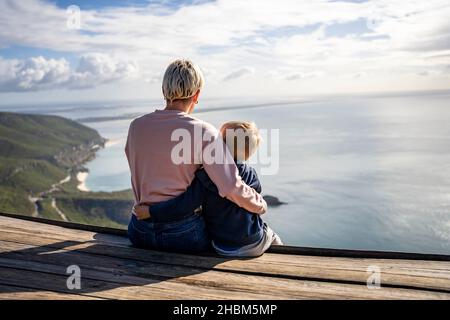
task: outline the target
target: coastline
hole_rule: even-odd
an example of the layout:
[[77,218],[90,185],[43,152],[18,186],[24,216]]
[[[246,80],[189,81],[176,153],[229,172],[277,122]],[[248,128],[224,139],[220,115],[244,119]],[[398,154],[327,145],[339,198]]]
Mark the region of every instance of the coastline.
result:
[[116,145],[120,143],[125,140],[123,138],[120,138],[116,139],[110,139],[106,140],[106,142],[104,144],[104,148],[108,148],[112,146]]
[[[122,139],[108,139],[104,141],[103,145],[94,144],[90,149],[94,152],[94,156],[89,160],[85,161],[82,163],[83,165],[90,161],[92,161],[95,157],[96,152],[100,149],[103,148],[108,148],[118,144],[122,142],[124,140]],[[77,189],[80,191],[85,192],[91,192],[91,190],[87,187],[86,182],[89,175],[89,171],[78,171],[76,175],[76,177],[78,181]],[[84,168],[80,170],[86,170]]]
[[[103,148],[107,148],[117,144],[121,142],[121,139],[106,139],[102,138],[103,140],[101,144],[95,144],[91,143],[90,152],[91,150],[91,156],[87,159],[83,159],[81,162],[81,166],[85,165],[88,162],[94,160],[98,151]],[[82,167],[77,170],[76,177],[78,181],[77,190],[84,192],[91,192],[91,190],[87,187],[86,183],[89,173],[86,168]]]

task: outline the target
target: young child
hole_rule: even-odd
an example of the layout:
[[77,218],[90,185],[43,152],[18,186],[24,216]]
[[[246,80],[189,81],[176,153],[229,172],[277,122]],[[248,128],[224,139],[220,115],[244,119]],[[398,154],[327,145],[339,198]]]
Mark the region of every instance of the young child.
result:
[[[133,207],[138,219],[143,219],[160,216],[171,217],[183,216],[201,208],[208,232],[212,240],[212,245],[217,253],[224,256],[245,257],[252,257],[262,255],[272,244],[283,245],[278,235],[264,223],[260,216],[252,213],[238,206],[229,200],[220,196],[216,187],[203,169],[196,171],[194,180],[184,193],[172,199],[149,206],[141,205]],[[261,186],[255,170],[244,162],[249,159],[259,146],[260,136],[256,124],[249,122],[233,121],[222,124],[220,132],[236,163],[240,175],[243,181],[261,194]]]

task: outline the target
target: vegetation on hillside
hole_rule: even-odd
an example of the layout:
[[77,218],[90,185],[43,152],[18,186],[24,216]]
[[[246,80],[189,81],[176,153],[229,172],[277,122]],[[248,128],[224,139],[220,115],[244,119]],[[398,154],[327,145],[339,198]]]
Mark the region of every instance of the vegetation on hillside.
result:
[[115,227],[124,226],[127,222],[132,196],[130,191],[109,193],[83,192],[77,190],[76,173],[84,169],[83,164],[95,156],[95,151],[104,144],[105,140],[94,130],[71,120],[56,116],[19,114],[14,113],[0,112],[0,211],[20,214],[40,216],[52,219],[65,219],[69,221]]

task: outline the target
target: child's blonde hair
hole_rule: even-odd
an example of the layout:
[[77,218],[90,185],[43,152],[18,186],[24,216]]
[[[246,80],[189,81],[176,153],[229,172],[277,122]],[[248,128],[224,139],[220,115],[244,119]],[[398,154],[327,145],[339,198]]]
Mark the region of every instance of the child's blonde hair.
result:
[[224,141],[228,147],[231,153],[236,161],[241,162],[249,159],[252,154],[256,151],[259,145],[261,139],[258,128],[254,122],[240,121],[230,121],[225,123],[221,127],[220,132],[222,136]]

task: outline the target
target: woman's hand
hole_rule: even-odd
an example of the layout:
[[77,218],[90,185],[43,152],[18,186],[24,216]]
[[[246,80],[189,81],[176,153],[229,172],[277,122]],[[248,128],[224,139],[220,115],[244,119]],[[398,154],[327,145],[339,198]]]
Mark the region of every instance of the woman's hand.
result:
[[147,219],[151,217],[150,213],[149,206],[145,205],[135,205],[133,208],[133,212],[135,216],[136,216],[138,220],[143,220]]

